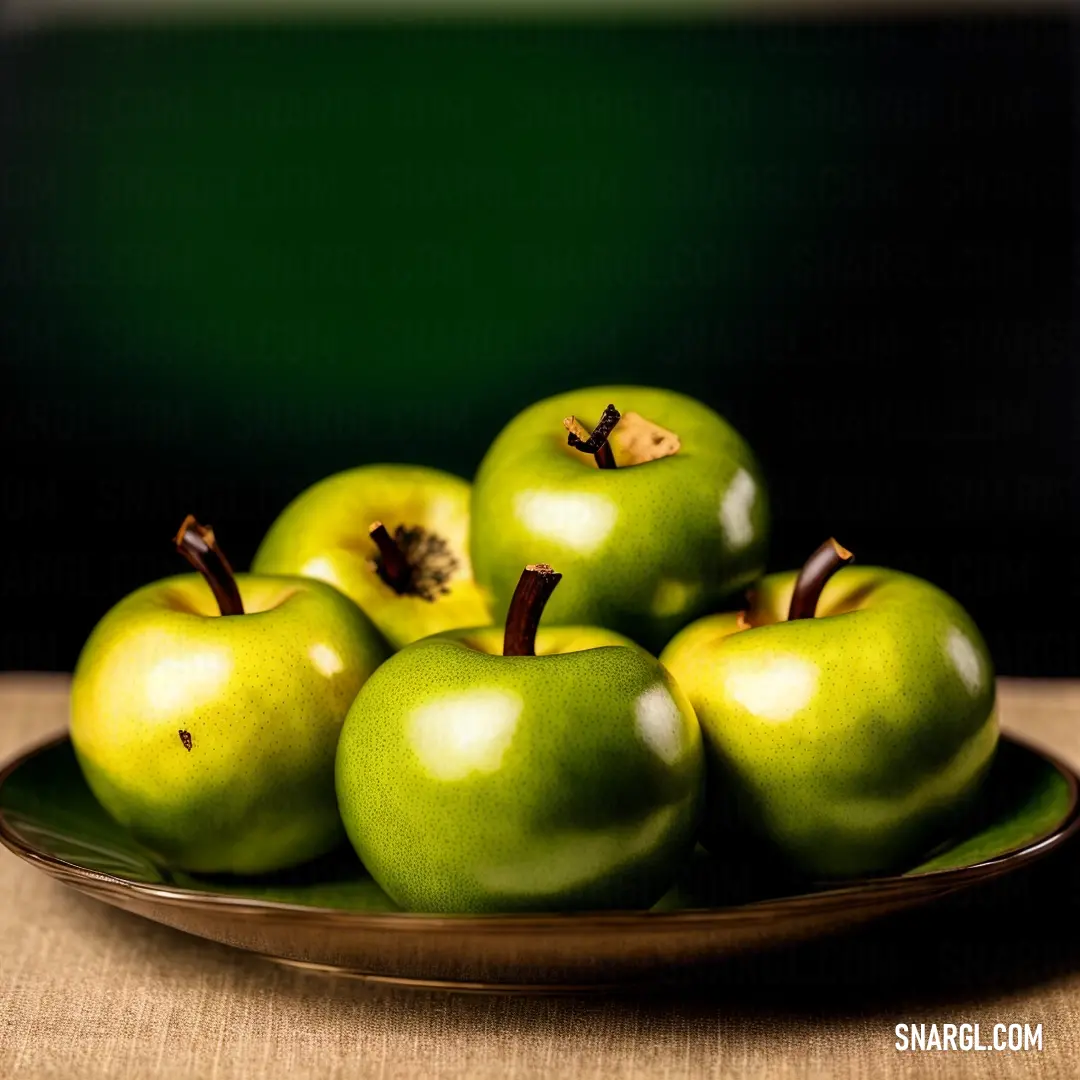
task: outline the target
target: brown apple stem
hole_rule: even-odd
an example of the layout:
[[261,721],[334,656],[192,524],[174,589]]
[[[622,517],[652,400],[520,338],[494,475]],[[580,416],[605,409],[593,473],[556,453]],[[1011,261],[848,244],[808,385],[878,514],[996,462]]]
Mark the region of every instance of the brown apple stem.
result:
[[185,518],[174,540],[176,549],[204,578],[210,587],[217,602],[221,616],[244,615],[244,608],[233,571],[226,557],[217,544],[212,527],[201,525],[194,516],[189,514]]
[[411,586],[412,568],[406,556],[381,521],[375,521],[369,528],[369,535],[378,548],[381,556],[381,568],[387,583],[399,593],[406,593]]
[[597,426],[590,433],[573,415],[564,419],[563,424],[568,432],[568,445],[584,453],[588,453],[593,455],[599,468],[606,469],[615,469],[616,465],[611,447],[608,440],[611,433],[621,418],[621,413],[610,403],[605,409]]
[[503,656],[535,656],[535,639],[539,623],[548,600],[563,576],[547,564],[533,564],[526,567],[520,578],[509,606],[504,633]]
[[794,588],[789,608],[788,621],[813,618],[824,586],[837,570],[854,561],[854,555],[838,543],[833,537],[822,543],[807,560],[800,571]]

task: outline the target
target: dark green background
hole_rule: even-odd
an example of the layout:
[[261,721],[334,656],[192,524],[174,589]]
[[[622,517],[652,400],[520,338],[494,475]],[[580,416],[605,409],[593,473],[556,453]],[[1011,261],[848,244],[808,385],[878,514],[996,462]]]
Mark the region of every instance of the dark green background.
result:
[[538,396],[614,379],[672,385],[714,404],[754,443],[770,477],[777,514],[772,566],[793,565],[832,532],[862,558],[922,573],[957,594],[983,627],[1004,672],[1078,674],[1073,384],[1076,105],[1069,19],[1062,18],[844,24],[683,22],[218,25],[54,31],[0,43],[2,465],[5,514],[0,668],[69,668],[95,619],[131,587],[179,568],[167,540],[188,510],[213,523],[235,564],[246,565],[263,531],[288,499],[323,474],[369,460],[418,460],[469,475],[501,424]]

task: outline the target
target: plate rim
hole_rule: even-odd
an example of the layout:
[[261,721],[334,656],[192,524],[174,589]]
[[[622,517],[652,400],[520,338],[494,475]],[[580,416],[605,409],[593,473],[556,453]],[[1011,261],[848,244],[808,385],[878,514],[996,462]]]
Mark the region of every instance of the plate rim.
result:
[[[720,922],[736,913],[743,918],[768,918],[790,905],[806,906],[814,901],[840,903],[857,893],[861,898],[877,895],[887,900],[893,893],[912,889],[914,883],[940,886],[950,892],[1041,857],[1063,844],[1080,829],[1080,775],[1055,754],[1020,736],[1002,731],[999,737],[1044,760],[1067,782],[1069,809],[1045,834],[979,862],[918,873],[893,874],[847,881],[843,885],[723,907],[685,909],[674,911],[639,910],[484,914],[439,914],[399,911],[369,912],[207,892],[175,885],[138,882],[91,869],[35,848],[20,835],[0,806],[0,843],[19,858],[73,887],[118,895],[134,894],[153,902],[182,907],[194,905],[259,916],[279,915],[282,919],[317,916],[321,919],[345,923],[357,929],[392,931],[460,932],[464,923],[471,931],[508,932],[639,927],[646,921],[652,929],[683,927]],[[66,730],[19,751],[0,767],[0,789],[15,771],[40,755],[72,740]]]

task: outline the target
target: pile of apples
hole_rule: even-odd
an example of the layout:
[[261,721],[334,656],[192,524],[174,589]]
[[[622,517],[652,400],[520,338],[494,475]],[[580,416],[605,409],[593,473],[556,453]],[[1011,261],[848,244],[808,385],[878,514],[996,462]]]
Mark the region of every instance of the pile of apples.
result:
[[834,539],[822,544],[801,570],[763,576],[769,518],[766,488],[750,447],[719,415],[695,400],[666,390],[620,386],[585,389],[540,401],[516,417],[491,445],[472,484],[431,468],[373,464],[334,475],[300,494],[271,526],[248,574],[234,574],[212,531],[189,516],[175,540],[197,571],[150,584],[119,602],[97,625],[79,657],[72,691],[71,736],[86,779],[101,804],[161,863],[196,873],[261,874],[296,866],[349,841],[382,889],[405,910],[466,913],[650,907],[668,890],[700,842],[720,869],[739,846],[797,876],[838,879],[902,869],[951,836],[972,806],[998,743],[992,664],[980,632],[957,602],[931,584],[900,572],[858,565]]

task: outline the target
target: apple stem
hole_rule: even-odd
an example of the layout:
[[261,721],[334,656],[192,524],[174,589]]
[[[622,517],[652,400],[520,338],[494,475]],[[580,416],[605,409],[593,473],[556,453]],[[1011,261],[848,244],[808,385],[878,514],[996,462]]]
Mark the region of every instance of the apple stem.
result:
[[381,521],[374,521],[369,528],[369,535],[378,548],[381,556],[381,568],[387,583],[400,594],[408,591],[411,585],[412,567],[404,553]]
[[226,557],[217,544],[212,527],[201,525],[194,516],[189,514],[185,518],[174,539],[176,549],[204,578],[211,589],[223,616],[244,615],[244,608],[233,571]]
[[611,447],[608,440],[611,433],[621,418],[621,413],[610,403],[605,409],[597,426],[590,433],[573,415],[564,419],[563,424],[568,432],[568,445],[584,453],[592,453],[600,469],[615,469],[616,465]]
[[532,564],[527,566],[522,573],[509,606],[504,633],[503,656],[535,656],[535,639],[539,623],[548,600],[563,576],[547,564]]
[[817,548],[807,560],[800,571],[793,591],[788,614],[788,621],[813,618],[824,586],[837,570],[854,561],[854,555],[833,538],[829,538]]

